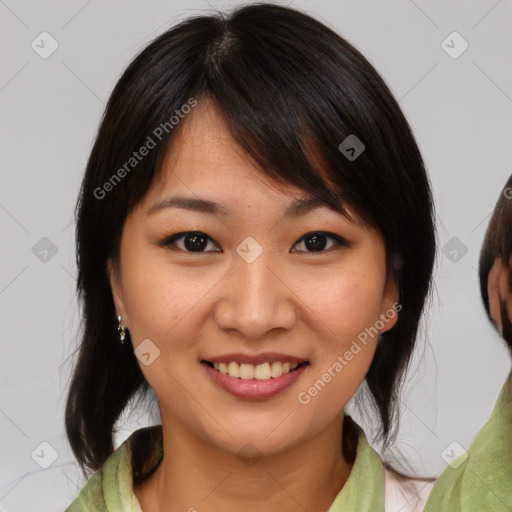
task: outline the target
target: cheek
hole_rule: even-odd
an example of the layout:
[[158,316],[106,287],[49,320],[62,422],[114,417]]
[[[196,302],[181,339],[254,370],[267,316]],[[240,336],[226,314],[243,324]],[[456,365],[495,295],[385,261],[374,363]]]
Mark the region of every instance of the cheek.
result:
[[[190,351],[199,341],[198,330],[208,322],[208,306],[209,294],[214,293],[217,287],[221,285],[228,268],[211,268],[207,271],[199,266],[189,265],[171,265],[166,256],[166,249],[162,249],[160,253],[156,253],[154,248],[146,249],[142,247],[127,254],[123,264],[123,284],[126,306],[129,314],[131,338],[135,347],[143,340],[148,338],[155,342],[162,351],[169,348],[173,356]],[[172,357],[173,362],[177,359]]]
[[192,267],[173,268],[166,263],[146,261],[135,258],[125,266],[127,279],[124,288],[130,320],[130,334],[134,349],[144,340],[149,339],[159,348],[159,356],[149,365],[139,364],[140,368],[149,384],[157,393],[159,397],[166,397],[164,401],[174,402],[178,396],[182,396],[183,386],[197,368],[197,362],[194,354],[199,351],[200,337],[197,332],[207,320],[207,311],[204,307],[208,299],[208,294],[223,275],[219,273],[202,273]]
[[365,269],[352,271],[345,274],[339,272],[337,279],[316,280],[316,287],[306,283],[308,293],[303,295],[306,310],[310,312],[308,322],[320,341],[316,355],[317,365],[313,380],[318,379],[328,384],[322,392],[323,397],[321,401],[333,401],[344,405],[352,396],[364,378],[373,359],[378,338],[375,326],[382,309],[382,296],[385,278],[383,274]]
[[315,276],[315,282],[304,283],[304,289],[308,290],[303,295],[304,302],[314,315],[324,326],[322,332],[327,329],[326,338],[339,345],[339,341],[346,341],[355,337],[366,328],[372,326],[379,317],[382,307],[383,277],[375,272],[353,271],[345,274],[341,273],[335,278],[331,275],[322,280]]
[[207,290],[213,286],[209,279],[204,279],[200,281],[192,275],[193,270],[180,269],[178,273],[162,266],[155,265],[151,266],[138,265],[131,269],[127,269],[126,275],[130,276],[126,283],[125,290],[131,323],[141,336],[163,341],[170,332],[174,331],[173,337],[186,337],[186,333],[178,334],[187,326],[187,316],[193,313],[194,307],[200,303]]
[[306,405],[309,416],[317,421],[329,421],[332,414],[344,408],[362,383],[374,357],[378,337],[372,329],[379,318],[382,302],[382,288],[384,284],[378,273],[354,272],[324,282],[317,280],[317,287],[308,287],[308,293],[303,296],[309,315],[308,321],[312,330],[319,341],[315,355],[315,365],[311,367],[312,371],[298,397],[300,403]]

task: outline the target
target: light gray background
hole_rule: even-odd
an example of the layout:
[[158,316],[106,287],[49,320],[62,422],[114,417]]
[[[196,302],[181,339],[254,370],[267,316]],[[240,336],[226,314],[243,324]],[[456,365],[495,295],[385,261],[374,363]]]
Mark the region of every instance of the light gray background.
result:
[[[70,367],[70,355],[75,346],[79,319],[75,295],[75,259],[73,211],[85,165],[103,109],[116,79],[142,46],[178,21],[196,13],[233,6],[237,2],[108,0],[45,2],[0,0],[0,49],[1,169],[0,208],[1,236],[0,311],[1,316],[0,501],[2,511],[63,510],[84,485],[65,439],[63,422],[64,398]],[[511,13],[511,1],[338,0],[318,1],[290,1],[289,6],[304,9],[335,29],[363,52],[386,80],[411,124],[432,178],[439,223],[439,246],[434,301],[409,376],[398,446],[408,457],[417,476],[434,476],[448,466],[441,454],[455,440],[465,449],[488,418],[511,365],[506,350],[485,317],[479,294],[477,267],[480,247],[492,209],[511,170]],[[159,421],[144,412],[126,416],[116,441],[122,442],[133,430]],[[42,59],[30,46],[43,30],[49,32],[60,46],[48,59]],[[467,50],[455,60],[444,51],[440,43],[455,30],[470,44]],[[467,253],[454,263],[441,250],[455,236],[467,247]],[[44,263],[31,249],[45,236],[59,249]],[[49,468],[43,470],[34,459],[49,462],[53,451],[41,442],[48,442],[59,455]]]

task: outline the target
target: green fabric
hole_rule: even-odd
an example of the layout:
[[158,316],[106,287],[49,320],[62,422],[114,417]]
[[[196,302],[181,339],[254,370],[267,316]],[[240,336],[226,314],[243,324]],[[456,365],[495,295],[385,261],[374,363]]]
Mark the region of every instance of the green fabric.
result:
[[434,486],[425,507],[424,512],[470,512],[477,511],[508,512],[512,511],[512,371],[505,382],[490,418],[474,439],[467,453],[468,457],[464,460],[464,454],[454,461],[442,474]]
[[[67,508],[65,512],[142,512],[137,499],[133,492],[132,484],[131,457],[130,446],[132,435],[119,446],[105,462],[101,469],[93,474],[71,505]],[[148,427],[144,430],[155,427]]]
[[328,512],[384,512],[384,468],[380,457],[368,443],[364,433],[359,426],[359,435],[356,459],[348,479],[343,487],[336,497]]
[[[132,488],[131,457],[130,445],[133,434],[107,459],[102,468],[91,477],[81,491],[79,495],[66,510],[66,512],[142,512]],[[382,463],[378,455],[368,443],[362,430],[359,426],[359,434],[356,459],[348,479],[343,488],[338,494],[328,512],[384,512],[384,472]],[[163,454],[161,436],[160,441],[155,448],[154,456],[155,464],[159,463]],[[160,425],[138,430],[147,432],[151,429],[162,429]]]

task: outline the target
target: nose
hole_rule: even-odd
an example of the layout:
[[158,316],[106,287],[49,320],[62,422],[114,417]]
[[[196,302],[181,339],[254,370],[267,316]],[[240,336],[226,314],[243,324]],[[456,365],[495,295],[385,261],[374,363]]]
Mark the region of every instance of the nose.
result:
[[234,330],[238,331],[241,337],[253,340],[260,339],[266,336],[269,331],[280,329],[290,330],[297,320],[296,294],[294,294],[292,283],[286,282],[291,280],[276,263],[271,256],[263,253],[254,261],[249,263],[237,257],[232,268],[222,281],[222,290],[215,309],[215,320],[218,327],[226,331]]

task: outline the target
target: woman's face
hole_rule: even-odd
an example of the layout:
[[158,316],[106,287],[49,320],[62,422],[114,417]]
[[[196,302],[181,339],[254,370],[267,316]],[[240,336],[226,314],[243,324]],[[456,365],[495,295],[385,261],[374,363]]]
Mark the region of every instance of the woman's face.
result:
[[[142,372],[158,397],[164,429],[176,425],[216,446],[235,454],[249,442],[263,455],[277,453],[312,438],[330,426],[339,428],[344,407],[364,379],[374,354],[379,333],[391,329],[398,317],[392,305],[398,300],[395,283],[386,279],[385,247],[378,233],[350,220],[326,206],[306,210],[286,211],[295,199],[309,197],[301,189],[279,187],[260,172],[244,157],[211,104],[201,102],[185,120],[178,138],[167,154],[162,174],[124,224],[120,252],[120,273],[110,272],[116,310],[129,330]],[[219,212],[209,211],[169,205],[171,198],[177,196],[219,203]],[[224,360],[242,363],[245,356],[245,365],[229,364],[230,375],[238,370],[249,378],[254,368],[246,362],[254,361],[258,378],[243,379],[221,373],[202,361]],[[276,376],[288,367],[274,362],[303,362],[295,371]],[[165,245],[171,234],[200,231],[203,237],[181,236]]]

